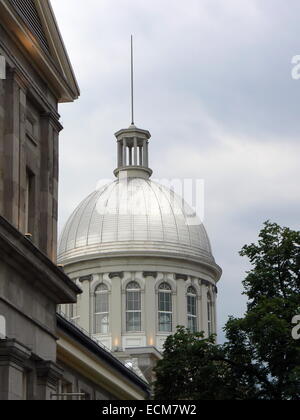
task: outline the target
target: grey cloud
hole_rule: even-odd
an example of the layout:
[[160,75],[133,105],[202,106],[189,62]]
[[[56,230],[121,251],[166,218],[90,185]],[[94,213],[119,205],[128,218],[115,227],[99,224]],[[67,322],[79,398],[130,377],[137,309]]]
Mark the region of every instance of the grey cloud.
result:
[[271,219],[295,228],[299,228],[299,124],[300,82],[291,78],[291,58],[300,53],[299,1],[278,0],[190,0],[188,6],[179,0],[142,2],[137,0],[118,1],[114,0],[51,0],[82,90],[81,99],[76,104],[62,105],[60,109],[65,129],[61,136],[60,151],[60,228],[77,204],[95,188],[99,178],[110,178],[115,165],[115,145],[114,132],[129,125],[129,37],[132,32],[135,36],[135,81],[137,125],[150,130],[152,134],[150,158],[155,178],[173,177],[204,178],[206,183],[206,223],[217,261],[225,271],[220,283],[219,308],[220,330],[229,314],[241,315],[245,309],[245,298],[241,296],[241,282],[249,265],[237,254],[243,244],[255,240],[264,220]]

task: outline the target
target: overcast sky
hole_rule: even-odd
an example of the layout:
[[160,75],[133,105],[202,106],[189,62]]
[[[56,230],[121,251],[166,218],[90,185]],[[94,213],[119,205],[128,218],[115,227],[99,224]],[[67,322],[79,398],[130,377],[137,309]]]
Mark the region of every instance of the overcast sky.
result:
[[221,0],[151,0],[51,0],[54,10],[81,89],[81,97],[76,103],[59,106],[64,129],[60,139],[60,229],[72,211],[84,197],[94,190],[99,179],[112,177],[112,171],[116,165],[116,152],[114,132],[130,125],[130,73],[130,33],[135,36],[135,53],[136,125],[151,131],[150,164],[156,178],[203,178],[205,182],[205,225],[211,240],[216,261],[224,270],[219,286],[218,307],[220,332],[229,315],[241,316],[245,309],[245,298],[241,294],[241,283],[249,266],[238,254],[243,244],[255,241],[264,221],[268,219],[298,230],[300,201],[299,184],[300,170],[299,119],[300,101],[300,81],[292,78],[292,57],[300,54],[300,2],[296,0]]

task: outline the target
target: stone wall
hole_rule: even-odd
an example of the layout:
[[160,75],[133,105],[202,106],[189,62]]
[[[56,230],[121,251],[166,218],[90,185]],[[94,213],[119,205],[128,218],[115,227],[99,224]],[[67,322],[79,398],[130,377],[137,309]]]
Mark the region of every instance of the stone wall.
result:
[[[19,51],[0,25],[0,53],[5,57],[7,65],[7,78],[0,81],[0,214],[22,232],[31,234],[33,242],[54,261],[56,261],[57,235],[57,223],[58,175],[58,137],[61,127],[54,94],[33,68],[28,60]],[[27,211],[26,204],[27,182],[29,173],[32,181],[30,203],[30,216],[27,223]]]

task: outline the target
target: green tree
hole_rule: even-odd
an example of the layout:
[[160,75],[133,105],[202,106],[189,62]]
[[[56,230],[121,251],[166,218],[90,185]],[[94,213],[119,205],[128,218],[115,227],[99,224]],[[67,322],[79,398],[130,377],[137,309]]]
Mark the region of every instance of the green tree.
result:
[[221,346],[214,345],[214,338],[204,339],[202,334],[193,334],[181,328],[166,340],[163,360],[159,362],[156,369],[157,379],[155,386],[155,395],[157,399],[192,399],[196,400],[209,399],[264,399],[275,400],[300,399],[300,341],[293,340],[291,333],[292,326],[291,320],[299,312],[300,280],[300,233],[267,221],[259,235],[258,243],[244,246],[240,254],[249,258],[252,268],[248,273],[243,283],[248,300],[247,312],[244,317],[239,319],[231,317],[227,323],[225,329],[227,342]]
[[160,400],[223,400],[238,399],[240,394],[247,395],[250,399],[253,395],[253,390],[240,376],[238,383],[231,364],[227,361],[223,347],[216,345],[214,336],[204,340],[203,333],[192,333],[183,327],[177,327],[177,331],[174,335],[170,335],[165,342],[163,358],[158,364],[155,370],[157,379],[155,383],[155,399]]
[[254,379],[256,384],[256,399],[300,399],[300,342],[293,339],[291,333],[291,320],[298,313],[300,304],[300,233],[278,225],[274,223],[266,222],[259,235],[258,244],[245,245],[240,254],[249,258],[253,268],[248,272],[243,284],[249,300],[247,311],[244,318],[238,319],[231,318],[225,327],[226,335],[228,342],[223,346],[227,358],[238,365],[243,356],[248,360],[244,365],[244,369],[249,378]]

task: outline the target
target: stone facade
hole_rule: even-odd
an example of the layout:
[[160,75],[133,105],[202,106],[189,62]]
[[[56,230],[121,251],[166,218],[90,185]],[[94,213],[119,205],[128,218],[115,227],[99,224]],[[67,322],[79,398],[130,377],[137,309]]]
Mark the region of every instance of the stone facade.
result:
[[[57,110],[57,105],[50,90],[38,76],[34,70],[30,69],[31,82],[24,75],[24,63],[17,62],[14,54],[13,59],[8,56],[6,58],[7,67],[6,72],[7,78],[0,81],[0,176],[0,213],[21,232],[31,234],[33,242],[54,261],[56,260],[57,228],[58,164],[58,137],[61,127]],[[13,50],[12,43],[0,25],[0,49],[1,44],[5,45],[5,50]],[[30,206],[26,208],[26,194],[30,194]]]

